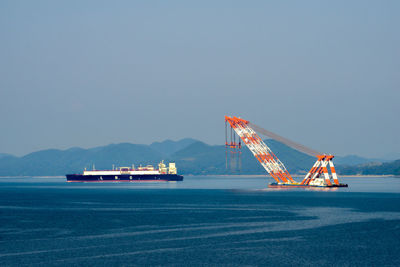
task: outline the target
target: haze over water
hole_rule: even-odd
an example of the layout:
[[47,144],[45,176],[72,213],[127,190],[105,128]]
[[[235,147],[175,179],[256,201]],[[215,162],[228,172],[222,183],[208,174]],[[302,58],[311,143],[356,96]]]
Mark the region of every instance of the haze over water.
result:
[[82,265],[86,266],[111,265],[160,265],[164,266],[211,265],[225,266],[246,265],[271,265],[275,266],[302,265],[344,265],[359,266],[400,265],[400,179],[385,177],[341,178],[341,182],[349,183],[349,187],[336,190],[317,190],[293,189],[287,190],[265,189],[269,180],[259,177],[211,177],[187,176],[182,183],[67,183],[61,178],[0,178],[0,262],[2,266],[22,265]]
[[[26,166],[61,167],[65,169],[79,169],[88,162],[97,162],[95,152],[82,159],[78,154],[66,158],[52,148],[78,152],[77,147],[91,148],[123,143],[146,144],[167,139],[177,140],[189,137],[214,145],[224,145],[224,115],[238,116],[313,149],[338,156],[351,155],[352,161],[360,156],[375,159],[400,159],[399,139],[400,89],[400,1],[206,1],[53,1],[1,0],[0,5],[0,137],[0,164],[5,171],[20,170],[28,174],[43,173],[39,170],[29,170]],[[377,177],[340,178],[341,182],[349,184],[349,188],[323,189],[310,188],[268,189],[267,184],[273,180],[252,176],[186,176],[182,183],[67,183],[64,178],[26,177],[0,177],[0,266],[244,266],[400,266],[400,178]],[[139,163],[145,161],[150,150],[134,151]],[[99,153],[99,158],[116,161],[123,158],[117,150],[115,156]],[[168,150],[161,153],[178,162],[177,154]],[[189,150],[184,159],[193,160]],[[210,166],[202,160],[196,166]]]

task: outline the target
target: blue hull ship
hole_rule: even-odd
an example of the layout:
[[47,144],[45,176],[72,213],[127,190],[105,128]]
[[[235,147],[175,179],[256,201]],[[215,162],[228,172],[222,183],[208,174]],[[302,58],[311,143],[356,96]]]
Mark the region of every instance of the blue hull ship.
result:
[[175,163],[170,163],[167,168],[163,161],[158,164],[158,169],[157,169],[150,165],[143,167],[141,166],[137,168],[133,167],[124,167],[114,168],[111,170],[96,170],[94,169],[89,171],[85,170],[82,174],[67,174],[66,178],[68,182],[136,182],[167,181],[183,181],[183,176],[177,174]]
[[133,182],[144,181],[142,182],[149,181],[183,181],[183,176],[175,174],[143,175],[93,175],[71,174],[67,174],[66,177],[68,182]]

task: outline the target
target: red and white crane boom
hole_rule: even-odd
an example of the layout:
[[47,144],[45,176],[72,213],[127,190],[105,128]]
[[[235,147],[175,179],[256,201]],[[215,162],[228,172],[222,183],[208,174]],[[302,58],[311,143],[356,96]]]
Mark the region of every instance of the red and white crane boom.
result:
[[[335,156],[323,154],[264,129],[256,125],[252,124],[248,121],[237,117],[233,117],[225,116],[225,120],[241,139],[265,169],[275,180],[277,185],[304,186],[338,187],[347,187],[347,185],[339,183],[332,160]],[[284,165],[256,133],[253,128],[265,135],[289,146],[295,149],[303,152],[309,155],[316,156],[317,160],[311,169],[300,184],[296,182],[289,173]],[[231,140],[229,144],[226,140],[226,146],[232,148],[240,148],[241,146],[240,142],[237,144]],[[331,174],[328,171],[328,164],[330,168]],[[333,184],[331,181],[333,178]]]
[[251,127],[248,126],[249,122],[245,120],[235,117],[231,117],[225,116],[225,120],[229,123],[232,128],[246,145],[268,173],[275,179],[277,183],[295,183],[295,182],[289,173],[284,165],[276,156],[272,151],[262,140]]

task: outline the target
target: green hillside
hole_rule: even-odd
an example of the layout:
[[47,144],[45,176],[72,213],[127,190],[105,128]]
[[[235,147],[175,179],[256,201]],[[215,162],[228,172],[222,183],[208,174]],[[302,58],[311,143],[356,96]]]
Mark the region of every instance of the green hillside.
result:
[[[91,169],[94,164],[97,169],[111,169],[113,164],[117,166],[145,165],[149,164],[156,165],[162,160],[176,162],[180,174],[204,175],[211,174],[266,174],[265,170],[247,148],[243,147],[239,163],[238,154],[233,154],[225,149],[225,146],[212,146],[193,139],[184,139],[179,141],[167,140],[163,142],[157,142],[150,145],[142,145],[126,143],[108,145],[89,149],[75,148],[64,150],[51,149],[36,152],[20,157],[3,154],[0,158],[0,176],[43,176],[64,175],[68,173],[80,173],[86,168]],[[269,139],[264,141],[285,165],[291,174],[302,174],[308,171],[315,162],[315,158],[293,149],[277,141]],[[351,166],[345,166],[338,164],[337,169],[339,174],[399,174],[400,170],[399,161],[388,163],[373,163]],[[349,162],[354,163],[354,157],[350,157]]]
[[162,142],[154,142],[149,146],[154,150],[160,152],[165,155],[170,155],[194,143],[198,142],[197,140],[189,138],[188,138],[183,139],[178,141],[166,140]]
[[8,157],[0,159],[0,176],[17,176],[21,175],[32,176],[41,176],[64,175],[68,173],[78,173],[82,172],[84,168],[92,168],[94,163],[97,169],[111,169],[113,164],[117,166],[129,166],[133,163],[138,164],[155,164],[162,160],[162,155],[145,145],[139,145],[124,143],[89,149],[76,148],[65,150],[56,150],[54,149],[35,152],[19,158],[15,157]]
[[[225,146],[211,146],[201,142],[197,142],[173,154],[170,158],[176,162],[182,173],[199,174],[266,174],[266,172],[257,160],[246,147],[242,147],[241,162],[241,168],[238,167],[239,163],[238,156],[237,154],[231,154],[229,151],[227,156]],[[291,148],[274,140],[269,139],[265,141],[285,165],[290,173],[302,173],[309,170],[315,161],[314,158]],[[228,169],[226,167],[226,159],[228,155]],[[231,165],[234,168],[229,168]]]
[[362,175],[400,175],[400,160],[395,160],[397,161],[381,163],[378,162],[374,163],[362,164],[354,166],[339,166],[337,169],[340,174],[351,175],[357,174]]

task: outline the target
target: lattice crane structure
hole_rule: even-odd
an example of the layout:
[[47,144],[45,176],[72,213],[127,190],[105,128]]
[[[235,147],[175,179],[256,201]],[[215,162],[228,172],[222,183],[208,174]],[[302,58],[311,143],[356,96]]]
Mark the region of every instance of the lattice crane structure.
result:
[[[226,148],[241,149],[241,140],[245,144],[267,172],[269,173],[276,182],[271,184],[270,187],[289,186],[337,187],[347,187],[347,184],[340,184],[332,161],[334,157],[333,155],[323,154],[287,139],[253,124],[246,120],[236,117],[225,116],[226,128],[229,123],[230,128],[240,137],[237,143],[235,136],[230,135],[230,140],[226,133]],[[296,182],[292,177],[284,165],[266,144],[261,139],[253,128],[262,134],[287,145],[295,149],[303,152],[309,155],[316,156],[317,160],[311,169],[300,183]],[[328,171],[328,165],[331,172]]]

